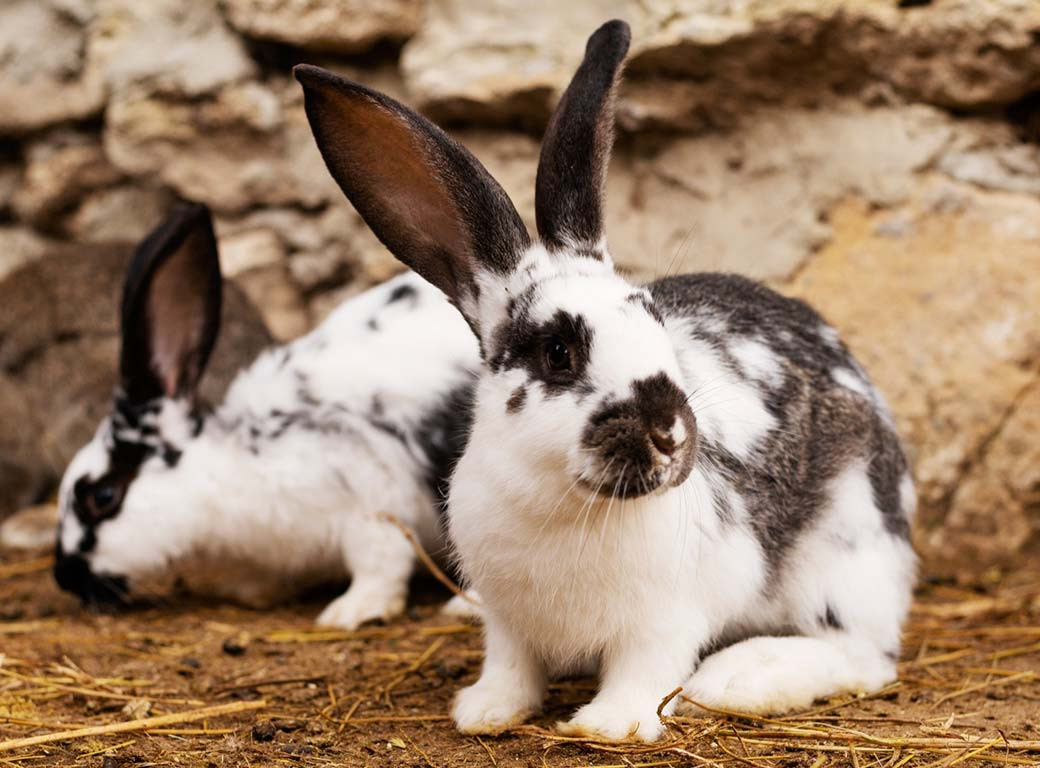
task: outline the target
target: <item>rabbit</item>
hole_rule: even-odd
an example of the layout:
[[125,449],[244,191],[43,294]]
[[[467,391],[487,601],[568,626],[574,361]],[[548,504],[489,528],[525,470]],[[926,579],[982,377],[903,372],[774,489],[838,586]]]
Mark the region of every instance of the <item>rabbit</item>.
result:
[[404,274],[343,303],[309,335],[263,353],[233,380],[222,403],[210,412],[197,401],[196,390],[218,333],[222,280],[211,215],[196,203],[177,210],[139,245],[126,277],[122,306],[120,380],[107,418],[69,464],[59,488],[60,525],[54,574],[59,585],[89,602],[127,602],[137,585],[159,576],[177,576],[195,590],[262,606],[319,583],[350,578],[349,588],[320,612],[318,625],[352,629],[365,622],[402,613],[416,556],[402,525],[411,528],[429,553],[444,550],[441,504],[447,474],[465,440],[479,352],[469,329],[441,293],[413,274]]
[[784,712],[843,691],[876,691],[893,679],[916,569],[909,533],[915,503],[913,481],[887,406],[834,330],[810,307],[741,276],[691,273],[636,286],[616,272],[606,243],[602,200],[613,131],[615,92],[631,35],[626,23],[612,20],[591,35],[582,62],[546,128],[536,178],[537,240],[532,239],[506,193],[471,154],[430,122],[387,96],[310,65],[296,66],[312,131],[332,175],[368,224],[394,255],[448,295],[478,338],[482,358],[470,438],[450,480],[447,521],[465,583],[481,596],[486,654],[478,681],[456,694],[452,717],[462,733],[500,733],[539,711],[550,676],[596,671],[599,692],[558,728],[562,733],[609,740],[656,741],[665,729],[658,713],[703,712],[698,706],[756,713]]

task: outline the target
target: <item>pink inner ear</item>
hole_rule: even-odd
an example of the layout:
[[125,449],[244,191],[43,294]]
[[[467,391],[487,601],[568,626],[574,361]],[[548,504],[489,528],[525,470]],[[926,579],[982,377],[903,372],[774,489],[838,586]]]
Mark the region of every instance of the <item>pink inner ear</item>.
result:
[[191,234],[181,247],[158,267],[149,287],[147,318],[151,342],[152,364],[168,396],[182,395],[184,388],[194,382],[198,374],[197,356],[206,322],[207,269],[200,269],[196,261],[200,249],[197,242],[199,235]]
[[464,221],[467,214],[460,209],[448,188],[437,149],[400,115],[364,95],[334,88],[325,83],[315,84],[321,95],[320,107],[313,109],[311,115],[319,142],[334,175],[356,208],[376,234],[399,257],[456,299],[459,288],[455,279],[473,272],[473,243]]

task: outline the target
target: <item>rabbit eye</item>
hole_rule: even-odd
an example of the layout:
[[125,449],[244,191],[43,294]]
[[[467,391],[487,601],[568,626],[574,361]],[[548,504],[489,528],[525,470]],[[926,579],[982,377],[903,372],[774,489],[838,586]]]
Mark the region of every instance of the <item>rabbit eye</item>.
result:
[[95,520],[99,520],[114,513],[118,508],[122,500],[123,490],[121,486],[111,481],[102,481],[93,486],[90,490],[88,496],[88,505],[92,516]]
[[551,371],[557,373],[568,372],[572,370],[572,357],[570,348],[559,336],[553,336],[548,339],[544,348],[544,356],[547,368]]

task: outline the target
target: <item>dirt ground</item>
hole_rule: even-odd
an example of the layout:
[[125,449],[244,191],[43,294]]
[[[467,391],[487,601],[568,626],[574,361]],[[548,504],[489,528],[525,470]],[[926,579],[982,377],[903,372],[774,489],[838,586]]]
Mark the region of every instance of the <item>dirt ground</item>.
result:
[[[481,658],[479,629],[438,617],[437,607],[448,594],[433,584],[419,584],[407,619],[350,633],[312,628],[323,596],[264,613],[180,597],[115,615],[90,614],[52,584],[48,557],[38,554],[0,562],[0,764],[19,766],[374,766],[619,766],[718,765],[781,766],[867,766],[1040,765],[1040,557],[1007,574],[993,574],[968,585],[928,582],[922,586],[906,636],[900,680],[876,695],[821,702],[809,713],[773,720],[723,715],[694,719],[671,719],[668,740],[653,746],[595,744],[556,737],[551,725],[593,695],[593,680],[565,681],[552,685],[546,712],[530,724],[503,736],[478,739],[457,734],[446,716],[453,692],[476,676]],[[59,739],[20,747],[15,740],[100,725],[103,732],[66,734]]]

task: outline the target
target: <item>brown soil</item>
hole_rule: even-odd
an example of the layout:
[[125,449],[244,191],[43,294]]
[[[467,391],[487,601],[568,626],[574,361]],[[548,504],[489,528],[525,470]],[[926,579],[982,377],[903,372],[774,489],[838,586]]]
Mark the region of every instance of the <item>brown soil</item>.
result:
[[[822,702],[811,712],[774,721],[726,716],[671,720],[669,740],[653,747],[602,745],[563,739],[552,734],[552,724],[593,695],[593,680],[565,681],[552,686],[545,715],[507,735],[477,739],[456,734],[446,714],[453,691],[475,679],[481,657],[479,629],[439,618],[435,609],[447,594],[422,584],[407,619],[350,633],[314,629],[311,625],[321,598],[263,613],[183,598],[110,616],[87,613],[52,584],[45,556],[0,561],[0,764],[23,766],[371,766],[641,766],[694,765],[806,766],[1040,765],[1040,558],[1013,573],[966,586],[933,583],[922,587],[906,637],[900,681],[876,695]],[[58,741],[12,749],[8,741],[91,725],[126,724],[140,718],[189,713],[216,704],[242,708],[232,713],[141,730],[64,737]]]

